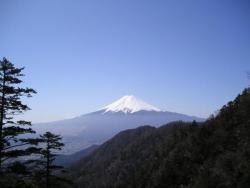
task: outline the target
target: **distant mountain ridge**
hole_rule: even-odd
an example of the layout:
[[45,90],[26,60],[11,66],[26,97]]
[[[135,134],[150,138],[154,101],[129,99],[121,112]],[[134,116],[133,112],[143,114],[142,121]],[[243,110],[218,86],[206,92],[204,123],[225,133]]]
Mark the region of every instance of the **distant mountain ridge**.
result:
[[56,158],[54,162],[55,166],[56,165],[67,167],[77,162],[82,158],[87,156],[97,149],[98,147],[98,145],[93,145],[87,148],[77,152],[70,155],[60,155],[56,156]]
[[162,187],[175,188],[246,188],[250,187],[250,101],[250,88],[248,88],[233,101],[222,107],[218,114],[201,123],[194,122],[190,123],[180,122],[173,122],[158,128],[147,126],[143,126],[133,129],[126,130],[119,133],[101,145],[93,152],[80,160],[69,169],[68,176],[76,183],[76,187],[101,188],[162,188]]
[[53,122],[37,124],[34,125],[34,128],[39,134],[45,131],[49,131],[53,132],[57,134],[61,134],[65,143],[65,149],[62,151],[66,154],[70,154],[81,150],[94,144],[100,144],[107,140],[119,132],[123,130],[134,128],[144,125],[149,125],[153,126],[158,127],[163,124],[173,121],[204,121],[204,119],[193,116],[190,116],[173,112],[163,111],[158,108],[143,101],[135,97],[130,95],[131,96],[125,96],[114,102],[97,111],[74,118],[70,119]]

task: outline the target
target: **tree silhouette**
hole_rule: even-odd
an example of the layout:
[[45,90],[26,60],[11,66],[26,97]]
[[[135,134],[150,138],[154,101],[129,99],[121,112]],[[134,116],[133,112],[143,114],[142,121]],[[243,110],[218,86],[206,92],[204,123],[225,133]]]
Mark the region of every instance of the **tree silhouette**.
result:
[[28,138],[21,138],[20,135],[28,133],[34,133],[30,126],[31,126],[31,122],[23,120],[18,120],[14,117],[30,109],[27,105],[22,103],[22,97],[30,97],[37,92],[30,88],[18,87],[23,82],[20,78],[24,76],[22,72],[24,68],[17,68],[9,61],[5,57],[0,62],[0,125],[0,173],[4,172],[10,164],[8,161],[11,159],[16,158],[30,154],[37,149],[31,145],[33,144],[37,144],[37,140]]
[[50,179],[53,178],[58,180],[62,179],[57,177],[52,172],[63,168],[62,166],[58,166],[53,164],[53,160],[54,162],[56,155],[57,157],[56,151],[61,150],[64,145],[64,144],[59,141],[63,138],[61,138],[60,135],[56,135],[51,133],[52,132],[46,132],[45,134],[41,135],[40,134],[41,141],[45,144],[45,148],[41,150],[42,159],[41,159],[40,163],[44,168],[43,167],[43,172],[40,172],[40,174],[44,175],[46,179],[46,186],[47,188],[51,187],[51,183]]

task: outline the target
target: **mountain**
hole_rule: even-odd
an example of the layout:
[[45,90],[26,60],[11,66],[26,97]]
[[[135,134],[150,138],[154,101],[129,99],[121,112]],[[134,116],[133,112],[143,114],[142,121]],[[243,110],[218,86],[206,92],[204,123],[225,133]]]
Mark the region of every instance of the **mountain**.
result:
[[191,122],[193,123],[175,122],[157,128],[149,126],[144,126],[133,129],[123,131],[118,134],[103,144],[91,154],[83,158],[69,169],[69,176],[76,185],[76,187],[97,188],[157,188],[165,187],[172,188],[211,188],[209,187],[217,188],[236,187],[245,188],[250,187],[250,92],[250,88],[247,89],[233,101],[222,107],[217,115],[201,123]]
[[56,156],[56,158],[54,162],[55,166],[56,165],[67,167],[79,161],[80,159],[89,155],[93,152],[98,148],[98,145],[93,145],[87,148],[70,155],[62,155]]
[[194,120],[199,121],[203,121],[204,119],[196,117],[167,111],[163,111],[158,108],[143,101],[133,96],[124,96],[118,100],[104,107],[97,111],[74,118],[70,119],[53,122],[37,124],[34,125],[34,129],[40,134],[46,131],[50,131],[57,134],[61,134],[65,143],[64,154],[71,154],[81,150],[94,144],[100,144],[107,140],[122,130],[134,128],[143,125],[149,125],[153,126],[158,127],[163,124],[173,121],[192,121]]
[[128,95],[123,97],[111,104],[105,107],[100,111],[103,111],[103,114],[107,113],[111,113],[122,112],[126,114],[127,113],[133,113],[141,111],[151,111],[160,112],[161,110],[139,99],[132,95]]

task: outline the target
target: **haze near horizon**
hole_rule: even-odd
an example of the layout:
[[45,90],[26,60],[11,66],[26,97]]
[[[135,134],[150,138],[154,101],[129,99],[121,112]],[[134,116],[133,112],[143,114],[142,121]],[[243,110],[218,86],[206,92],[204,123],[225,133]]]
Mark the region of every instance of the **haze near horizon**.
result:
[[0,34],[0,57],[6,57],[18,66],[25,66],[25,83],[38,91],[37,95],[27,101],[32,110],[27,113],[24,118],[37,122],[45,122],[70,118],[95,111],[125,95],[133,95],[161,109],[206,118],[227,102],[235,98],[237,94],[250,84],[245,73],[250,70],[250,4],[248,0],[208,1],[131,1],[116,1],[112,0],[102,1],[68,1],[64,0],[56,1],[15,1],[1,0],[0,5],[1,9],[0,14],[1,29]]

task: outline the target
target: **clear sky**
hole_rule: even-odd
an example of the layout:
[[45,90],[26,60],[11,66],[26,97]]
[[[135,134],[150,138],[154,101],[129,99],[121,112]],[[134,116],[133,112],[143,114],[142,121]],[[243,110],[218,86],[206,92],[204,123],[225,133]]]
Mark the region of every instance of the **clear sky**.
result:
[[94,111],[127,94],[132,94],[162,109],[177,112],[205,117],[214,112],[227,102],[232,99],[246,87],[250,84],[245,72],[250,70],[250,0],[244,0],[86,0],[0,0],[0,57],[6,57],[18,66],[25,66],[25,84],[36,89],[38,93],[35,97],[27,101],[32,110],[24,116],[34,122],[41,122],[68,118]]

